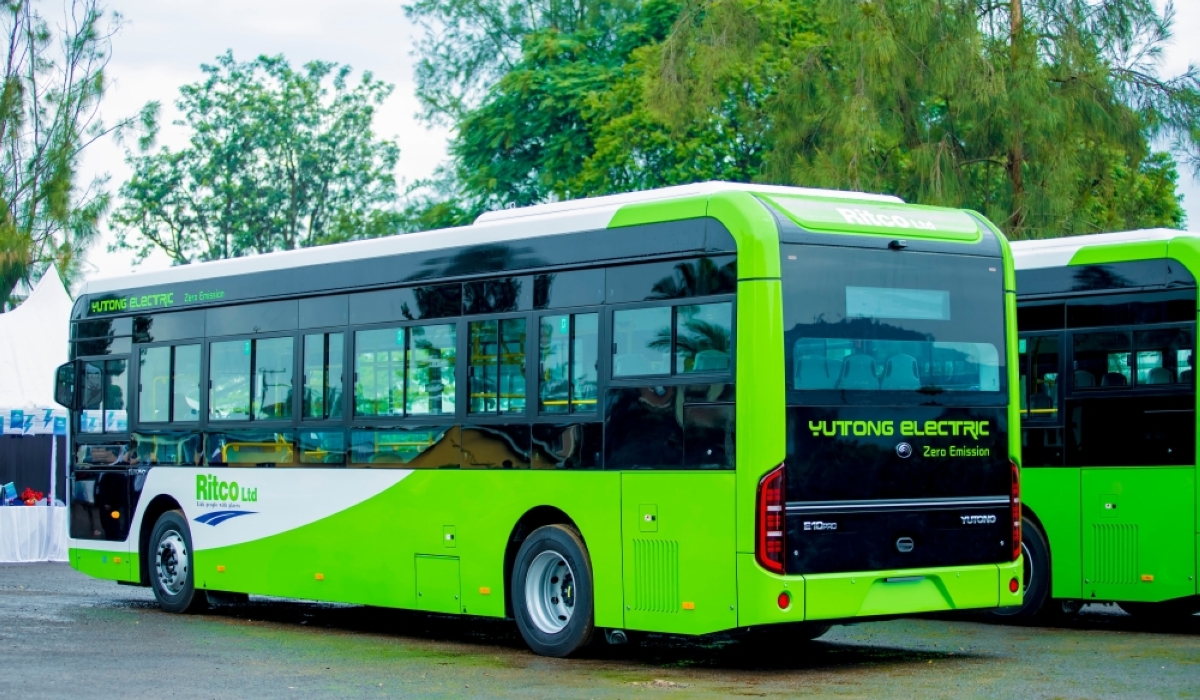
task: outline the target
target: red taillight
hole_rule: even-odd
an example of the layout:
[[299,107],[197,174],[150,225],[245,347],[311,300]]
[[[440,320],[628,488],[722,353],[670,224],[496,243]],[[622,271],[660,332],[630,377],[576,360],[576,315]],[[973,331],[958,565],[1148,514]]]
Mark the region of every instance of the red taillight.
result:
[[784,465],[781,465],[761,478],[757,494],[756,541],[756,558],[759,564],[771,572],[782,574],[785,569],[785,522]]
[[1019,469],[1015,462],[1010,461],[1011,471],[1011,496],[1010,500],[1012,523],[1012,560],[1016,561],[1021,555],[1021,517]]
[[787,591],[779,593],[777,600],[778,607],[783,610],[785,610],[790,606],[791,600],[790,595]]
[[1014,577],[1010,579],[1009,588],[1011,593],[1017,593],[1019,589],[1020,585],[1018,579]]

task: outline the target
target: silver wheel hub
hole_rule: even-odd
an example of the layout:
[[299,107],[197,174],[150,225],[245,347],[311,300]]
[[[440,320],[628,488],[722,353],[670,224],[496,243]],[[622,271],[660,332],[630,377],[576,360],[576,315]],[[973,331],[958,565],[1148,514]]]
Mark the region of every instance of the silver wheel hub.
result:
[[159,584],[163,591],[172,596],[179,595],[186,587],[188,572],[188,552],[182,536],[176,530],[168,530],[159,540],[156,553],[156,572]]
[[1027,590],[1035,574],[1033,558],[1029,549],[1026,543],[1022,541],[1021,545],[1023,557],[1023,573],[1024,577],[1022,590]]
[[554,634],[563,630],[570,621],[574,611],[576,593],[573,572],[569,564],[559,553],[552,551],[544,551],[536,556],[528,569],[525,585],[526,608],[531,616],[533,624],[543,633]]

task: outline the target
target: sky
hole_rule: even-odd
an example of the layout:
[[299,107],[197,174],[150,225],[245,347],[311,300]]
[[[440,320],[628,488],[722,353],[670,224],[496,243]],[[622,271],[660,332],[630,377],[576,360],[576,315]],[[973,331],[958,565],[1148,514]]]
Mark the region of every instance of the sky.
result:
[[[418,104],[414,96],[412,49],[415,31],[404,15],[400,0],[119,0],[111,0],[110,8],[122,14],[124,25],[114,40],[108,73],[111,85],[102,109],[108,122],[135,113],[150,100],[162,103],[159,143],[176,147],[186,142],[186,130],[170,124],[179,116],[173,105],[181,86],[201,79],[200,65],[231,49],[240,61],[263,55],[285,54],[295,67],[316,59],[351,65],[356,71],[369,70],[379,78],[396,86],[393,94],[377,115],[374,131],[382,137],[394,139],[402,149],[397,175],[403,183],[429,176],[445,158],[449,130],[438,127],[431,128],[417,118]],[[1170,76],[1184,71],[1189,63],[1200,64],[1200,43],[1193,39],[1200,26],[1200,0],[1176,0],[1175,40],[1166,48],[1163,73]],[[87,253],[86,276],[107,276],[168,267],[166,255],[156,255],[134,268],[131,252],[106,252],[113,233],[105,228],[103,240]],[[80,175],[108,174],[113,192],[129,175],[122,147],[103,141],[87,151]],[[1181,170],[1179,183],[1191,230],[1200,230],[1200,180]]]

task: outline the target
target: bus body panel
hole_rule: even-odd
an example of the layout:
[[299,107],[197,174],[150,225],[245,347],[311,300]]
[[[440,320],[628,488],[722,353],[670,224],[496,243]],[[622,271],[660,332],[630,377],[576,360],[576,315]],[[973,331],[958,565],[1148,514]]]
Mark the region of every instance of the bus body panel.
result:
[[[139,535],[153,524],[142,517],[158,495],[176,496],[193,532],[198,588],[496,617],[506,615],[506,546],[521,517],[539,508],[558,508],[578,526],[587,546],[595,579],[595,625],[695,634],[748,625],[803,620],[809,612],[828,620],[835,610],[850,618],[1013,604],[1021,595],[1009,593],[1009,580],[1020,576],[1021,562],[874,571],[823,575],[814,591],[803,575],[772,575],[755,561],[756,492],[762,475],[783,463],[787,441],[780,237],[774,214],[750,191],[725,191],[613,207],[609,228],[694,220],[721,223],[736,243],[738,284],[735,310],[736,470],[720,471],[464,469],[243,469],[158,466],[148,470],[126,542],[71,541],[73,567],[143,583],[137,555]],[[226,501],[192,497],[201,476],[238,482],[239,508]],[[1011,259],[999,234],[1005,280],[1013,273]],[[362,325],[351,322],[334,330],[351,335]],[[276,515],[281,526],[263,529],[261,523]],[[1008,453],[1015,456],[1019,441],[1007,440]],[[780,609],[780,592],[788,592],[790,604]],[[890,238],[890,230],[859,233]],[[242,497],[242,489],[255,490],[253,501]],[[894,210],[886,218],[895,224],[901,217]],[[602,219],[601,208],[586,220]],[[1016,348],[1010,332],[1008,354]],[[241,516],[223,511],[255,511]]]
[[1082,468],[1082,529],[1084,572],[1083,598],[1089,599],[1155,602],[1192,595],[1196,592],[1195,577],[1196,565],[1192,544],[1195,483],[1195,468],[1145,466],[1130,468]]
[[[292,470],[164,467],[149,470],[136,522],[141,522],[146,506],[160,495],[194,494],[198,477],[218,477],[227,484],[236,478],[239,490],[255,499],[232,501],[196,499],[179,503],[191,528],[196,560],[195,579],[197,588],[349,603],[419,609],[416,569],[418,556],[454,557],[459,563],[462,613],[499,617],[505,616],[504,556],[507,541],[521,516],[537,507],[552,504],[575,522],[586,542],[595,575],[597,624],[622,627],[620,515],[620,474],[616,472],[307,469],[302,484]],[[326,502],[332,490],[359,494],[351,503],[331,509]],[[138,580],[135,569],[126,580]],[[86,543],[74,539],[73,548]]]
[[[1200,547],[1192,543],[1194,533],[1200,532],[1200,480],[1195,476],[1200,452],[1199,444],[1191,465],[1165,467],[1146,464],[1128,467],[1041,467],[1025,469],[1025,505],[1045,528],[1051,552],[1053,598],[1142,602],[1159,602],[1200,593]],[[1109,265],[1140,261],[1165,260],[1179,262],[1196,279],[1200,279],[1200,240],[1193,234],[1152,230],[1144,240],[1087,243],[1083,241],[1058,264],[1070,267]],[[1200,433],[1200,412],[1196,413],[1196,431]],[[1138,236],[1139,232],[1111,236]],[[1069,339],[1071,329],[1062,331]],[[1059,350],[1066,358],[1068,349]],[[1045,334],[1031,331],[1030,336]]]
[[1080,506],[1081,470],[1074,468],[1043,468],[1026,468],[1022,471],[1023,487],[1022,497],[1025,509],[1036,517],[1051,543],[1052,596],[1058,598],[1083,598],[1083,578],[1080,528],[1082,520]]
[[622,528],[624,596],[626,602],[625,627],[629,629],[687,634],[702,634],[736,627],[738,598],[734,544],[734,474],[726,472],[645,472],[622,472]]

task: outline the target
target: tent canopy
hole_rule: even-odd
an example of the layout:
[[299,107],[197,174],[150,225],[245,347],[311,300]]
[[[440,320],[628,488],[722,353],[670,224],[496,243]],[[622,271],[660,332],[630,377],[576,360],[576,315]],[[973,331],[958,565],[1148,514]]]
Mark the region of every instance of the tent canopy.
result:
[[69,322],[73,303],[56,270],[52,265],[22,304],[11,312],[0,314],[0,407],[26,409],[54,407],[54,369],[68,360],[68,344]]

